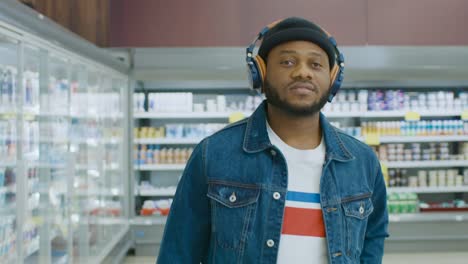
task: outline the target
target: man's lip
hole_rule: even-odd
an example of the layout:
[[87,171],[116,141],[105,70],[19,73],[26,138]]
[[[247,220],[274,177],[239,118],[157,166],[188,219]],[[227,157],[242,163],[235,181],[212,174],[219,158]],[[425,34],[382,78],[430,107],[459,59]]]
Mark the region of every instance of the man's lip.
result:
[[308,84],[304,84],[300,83],[302,84],[296,84],[292,85],[290,89],[293,90],[302,88],[305,89],[312,91],[316,91],[316,88],[312,85]]

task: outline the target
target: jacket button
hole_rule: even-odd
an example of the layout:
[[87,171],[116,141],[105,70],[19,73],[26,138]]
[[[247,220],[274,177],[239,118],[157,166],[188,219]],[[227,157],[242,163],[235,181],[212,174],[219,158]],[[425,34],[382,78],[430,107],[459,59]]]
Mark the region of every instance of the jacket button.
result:
[[281,197],[280,193],[278,192],[274,192],[273,197],[275,200],[279,200]]
[[271,148],[270,153],[272,156],[276,156],[276,152],[273,148],[272,150]]
[[362,216],[364,214],[364,210],[365,211],[363,206],[361,205],[359,209],[359,212]]
[[271,248],[272,247],[273,247],[275,243],[274,242],[272,239],[268,239],[270,240],[267,240],[267,246]]
[[237,200],[235,193],[233,192],[229,198],[229,200],[232,204],[233,203]]

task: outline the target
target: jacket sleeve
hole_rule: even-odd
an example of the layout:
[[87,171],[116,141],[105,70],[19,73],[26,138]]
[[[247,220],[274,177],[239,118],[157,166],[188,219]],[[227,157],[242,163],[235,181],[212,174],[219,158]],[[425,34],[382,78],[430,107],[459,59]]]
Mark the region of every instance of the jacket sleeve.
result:
[[178,185],[166,224],[157,262],[157,264],[181,264],[205,262],[209,245],[211,220],[210,206],[207,194],[207,187],[205,171],[203,145],[205,141],[202,141],[194,150],[188,162]]
[[388,216],[387,205],[386,188],[379,161],[377,161],[377,169],[372,201],[374,207],[374,211],[369,217],[365,237],[363,249],[360,258],[360,263],[377,264],[382,263],[382,259],[384,252],[384,239],[389,236],[387,231],[388,225]]

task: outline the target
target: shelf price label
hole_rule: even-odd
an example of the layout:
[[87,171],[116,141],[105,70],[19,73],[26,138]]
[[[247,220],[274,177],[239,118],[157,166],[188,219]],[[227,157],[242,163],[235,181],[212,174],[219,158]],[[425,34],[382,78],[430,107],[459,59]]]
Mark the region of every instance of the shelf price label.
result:
[[384,179],[385,182],[388,187],[389,177],[388,171],[388,167],[386,163],[387,162],[380,161],[380,164],[382,172]]
[[234,112],[229,115],[229,123],[233,123],[241,120],[245,118],[245,115],[241,112]]
[[380,138],[379,134],[373,133],[369,134],[368,134],[364,137],[365,143],[371,146],[376,146],[380,145]]
[[468,120],[468,110],[464,110],[461,115],[461,119],[464,120]]
[[418,112],[410,111],[405,114],[405,120],[408,121],[418,121],[421,119],[421,115]]

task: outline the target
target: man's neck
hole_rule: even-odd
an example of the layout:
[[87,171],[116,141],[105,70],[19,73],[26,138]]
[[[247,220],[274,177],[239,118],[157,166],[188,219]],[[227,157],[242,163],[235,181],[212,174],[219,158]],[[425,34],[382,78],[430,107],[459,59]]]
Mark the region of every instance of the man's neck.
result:
[[288,145],[297,149],[314,149],[319,145],[322,137],[322,133],[319,118],[319,113],[308,116],[295,116],[285,112],[272,105],[268,104],[267,113],[268,122],[273,131]]

